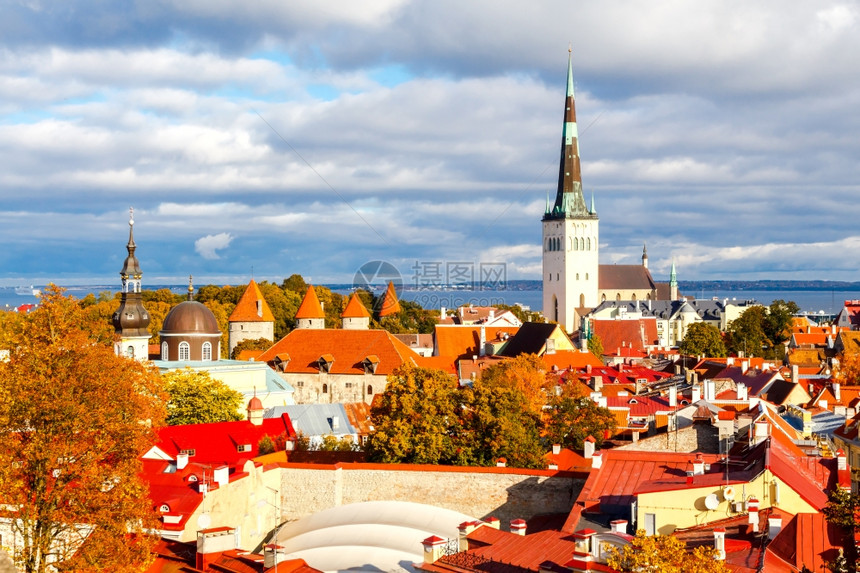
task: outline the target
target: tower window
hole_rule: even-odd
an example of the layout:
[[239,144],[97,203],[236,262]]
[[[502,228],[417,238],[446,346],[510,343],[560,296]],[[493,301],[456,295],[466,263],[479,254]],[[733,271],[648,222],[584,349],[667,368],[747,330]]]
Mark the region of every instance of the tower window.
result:
[[212,346],[210,342],[204,342],[202,349],[202,359],[205,361],[210,361],[212,358]]
[[161,343],[161,359],[164,360],[168,360],[168,344],[166,341]]
[[591,241],[589,237],[587,240],[587,249],[585,249],[591,251]]
[[328,389],[327,384],[323,384],[322,387],[322,393],[324,394],[328,393]]
[[190,347],[189,343],[184,341],[179,344],[179,353],[178,360],[183,361],[188,361],[190,358]]

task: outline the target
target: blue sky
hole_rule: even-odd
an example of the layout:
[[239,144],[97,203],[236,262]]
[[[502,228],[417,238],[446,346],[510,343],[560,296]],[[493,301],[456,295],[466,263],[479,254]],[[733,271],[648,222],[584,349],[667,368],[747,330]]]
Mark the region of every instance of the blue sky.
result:
[[23,0],[6,4],[0,30],[0,284],[117,280],[124,254],[129,206],[135,206],[135,235],[145,283],[180,282],[191,273],[203,282],[236,283],[299,273],[317,282],[347,282],[366,260],[389,260],[407,275],[415,262],[506,262],[509,278],[540,278],[540,218],[547,192],[555,193],[568,48],[572,41],[584,188],[594,197],[601,220],[601,263],[635,263],[646,241],[653,274],[664,280],[674,257],[680,279],[859,279],[860,75],[860,3],[825,1],[578,2],[418,1],[208,1],[111,2]]

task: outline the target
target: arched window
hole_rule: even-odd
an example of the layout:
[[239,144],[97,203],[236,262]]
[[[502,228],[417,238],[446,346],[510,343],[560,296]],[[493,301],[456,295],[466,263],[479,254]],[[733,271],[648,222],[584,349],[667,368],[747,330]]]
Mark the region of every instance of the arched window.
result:
[[322,393],[324,394],[328,393],[328,389],[327,384],[323,384],[322,387]]
[[202,347],[202,360],[207,361],[211,361],[212,357],[212,346],[210,342],[205,342]]
[[632,293],[631,298],[631,300],[635,301],[636,300],[637,300],[636,294],[634,293]]
[[578,251],[579,250],[579,246],[578,241],[576,238],[573,238],[573,249],[574,251]]
[[589,278],[589,274],[587,273],[585,273],[585,280],[588,280]]
[[601,301],[604,302],[606,301],[606,297],[605,293],[604,293],[601,298]]
[[580,245],[580,250],[585,250],[585,240],[582,238],[579,239]]
[[179,345],[179,351],[178,360],[183,361],[188,361],[190,358],[190,346],[188,342],[183,341]]
[[587,246],[586,250],[591,250],[591,242],[590,238],[591,237],[587,238]]
[[130,345],[130,346],[127,347],[126,352],[127,357],[132,358],[136,357],[135,356],[134,347]]
[[576,280],[578,281],[580,277],[579,273],[576,273]]
[[553,320],[558,323],[558,301],[556,296],[553,296]]
[[161,345],[161,359],[164,360],[168,360],[168,344],[165,340]]
[[367,388],[367,395],[373,395],[372,385],[368,385]]
[[622,294],[618,293],[616,295],[616,301],[620,301],[621,299],[621,295]]
[[584,308],[585,306],[585,300],[584,293],[581,293],[580,296],[580,308]]
[[557,281],[560,280],[560,273],[557,273]]

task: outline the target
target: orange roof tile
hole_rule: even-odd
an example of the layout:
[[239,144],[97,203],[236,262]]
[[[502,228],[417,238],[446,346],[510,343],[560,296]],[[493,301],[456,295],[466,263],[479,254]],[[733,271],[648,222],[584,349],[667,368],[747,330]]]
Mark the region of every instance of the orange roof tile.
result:
[[[437,355],[448,357],[469,357],[480,354],[480,326],[440,325],[436,325],[435,331]],[[513,336],[518,331],[518,327],[483,327],[487,340],[493,340],[503,333]]]
[[290,373],[312,373],[319,372],[319,361],[324,354],[331,358],[329,374],[363,374],[365,370],[365,361],[372,356],[378,357],[375,375],[388,375],[405,362],[416,365],[420,363],[421,357],[391,334],[383,330],[307,329],[297,329],[292,331],[257,358],[258,361],[271,362],[276,356],[286,354],[290,356],[284,371]]
[[341,316],[343,318],[370,318],[370,314],[361,301],[357,293],[353,293],[350,298]]
[[390,281],[383,300],[379,313],[380,318],[394,314],[400,311],[401,309],[397,296],[393,281]]
[[313,319],[326,318],[318,298],[312,285],[309,285],[306,293],[300,305],[295,317],[297,319]]
[[[257,283],[252,279],[236,305],[228,320],[231,322],[274,322],[274,317]],[[261,304],[258,310],[258,300]]]
[[546,366],[547,370],[550,371],[555,367],[559,370],[570,369],[581,369],[590,365],[594,367],[603,367],[602,361],[590,352],[586,351],[566,351],[557,351],[552,354],[545,354],[540,357]]

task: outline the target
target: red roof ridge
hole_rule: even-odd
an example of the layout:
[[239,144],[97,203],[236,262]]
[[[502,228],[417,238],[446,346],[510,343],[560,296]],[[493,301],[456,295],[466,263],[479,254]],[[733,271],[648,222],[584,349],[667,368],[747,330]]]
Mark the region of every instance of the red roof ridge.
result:
[[308,285],[308,289],[300,305],[295,317],[297,319],[313,319],[326,318],[318,298],[312,285]]

